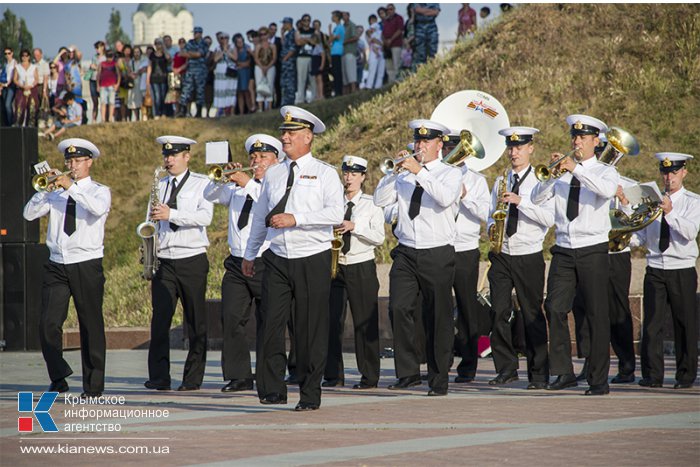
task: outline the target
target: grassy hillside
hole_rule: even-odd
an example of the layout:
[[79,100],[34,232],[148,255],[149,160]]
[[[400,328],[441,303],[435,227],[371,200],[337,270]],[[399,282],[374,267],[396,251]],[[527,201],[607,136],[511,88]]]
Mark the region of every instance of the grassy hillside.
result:
[[[358,154],[370,160],[368,191],[373,189],[381,175],[377,167],[382,158],[396,153],[412,137],[406,121],[414,118],[429,117],[437,102],[461,89],[480,89],[498,98],[505,107],[513,125],[535,126],[541,130],[534,162],[544,162],[551,151],[565,151],[570,145],[564,118],[570,113],[586,113],[634,133],[640,141],[642,152],[638,158],[621,161],[620,173],[640,181],[658,180],[658,170],[652,153],[663,150],[691,153],[700,158],[700,24],[700,5],[625,5],[523,5],[442,58],[433,61],[403,83],[375,94],[367,92],[308,106],[328,124],[330,129],[315,142],[315,154],[337,165],[344,154]],[[138,258],[139,239],[133,231],[142,220],[153,170],[162,160],[154,138],[162,134],[179,134],[203,141],[229,139],[236,160],[243,161],[242,142],[251,132],[275,132],[279,121],[277,112],[249,117],[234,117],[217,120],[162,120],[155,122],[97,125],[73,130],[71,135],[90,139],[101,148],[105,156],[95,166],[94,177],[112,188],[113,204],[107,226],[105,267],[107,274],[105,317],[108,325],[147,325],[150,317],[150,288],[140,277]],[[226,255],[226,212],[218,207],[209,234],[212,245],[209,251],[211,266],[208,297],[218,297],[223,268],[221,264]],[[41,142],[39,153],[55,166],[62,160],[53,143]],[[685,183],[692,191],[700,191],[696,161]],[[204,144],[194,147],[194,170],[203,171]],[[485,173],[490,184],[506,165],[503,158]],[[379,253],[384,259],[391,244],[387,244]]]

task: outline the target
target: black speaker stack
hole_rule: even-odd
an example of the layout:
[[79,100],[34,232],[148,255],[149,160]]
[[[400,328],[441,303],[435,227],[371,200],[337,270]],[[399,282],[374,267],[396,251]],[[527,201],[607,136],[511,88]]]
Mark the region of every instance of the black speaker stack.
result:
[[33,172],[33,165],[38,162],[38,134],[36,128],[0,128],[0,344],[0,350],[40,350],[39,333],[39,320],[41,309],[41,290],[42,272],[49,255],[46,245],[39,243],[39,220],[28,222],[24,220],[23,213],[24,206],[34,193],[31,183]]

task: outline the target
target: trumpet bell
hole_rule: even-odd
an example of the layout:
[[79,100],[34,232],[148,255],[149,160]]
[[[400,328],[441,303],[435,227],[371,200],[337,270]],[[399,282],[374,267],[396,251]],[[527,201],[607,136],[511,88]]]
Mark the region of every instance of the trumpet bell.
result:
[[388,175],[393,173],[394,172],[395,164],[394,160],[390,158],[386,158],[384,159],[383,159],[379,166],[380,171],[385,175]]
[[545,182],[551,178],[551,171],[548,166],[542,164],[538,164],[534,170],[534,174],[537,180],[541,182]]
[[214,166],[210,167],[207,174],[209,179],[216,182],[221,181],[224,177],[224,170],[222,166],[218,165],[212,165]]
[[40,192],[45,191],[49,184],[48,177],[46,174],[37,174],[32,179],[32,185],[35,191]]

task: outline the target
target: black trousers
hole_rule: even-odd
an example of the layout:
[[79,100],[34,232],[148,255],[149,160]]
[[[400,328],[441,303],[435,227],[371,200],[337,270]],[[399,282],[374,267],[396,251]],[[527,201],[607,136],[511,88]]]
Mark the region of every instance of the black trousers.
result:
[[255,274],[252,278],[243,275],[241,267],[242,258],[230,256],[224,261],[225,272],[222,281],[222,321],[223,331],[222,368],[224,380],[243,379],[252,379],[250,349],[245,328],[250,317],[251,305],[255,302],[256,334],[256,356],[262,341],[262,309],[261,305],[262,281],[264,270],[264,265],[261,258],[256,258],[254,262]]
[[494,313],[494,323],[491,336],[491,348],[495,366],[497,373],[506,373],[518,370],[518,358],[513,339],[513,323],[511,319],[511,313],[513,309],[511,295],[514,287],[516,292],[524,325],[528,376],[530,382],[547,382],[549,378],[547,347],[547,325],[543,311],[543,304],[545,265],[542,252],[532,254],[512,256],[507,254],[488,254],[491,265],[488,274],[490,286],[492,309]]
[[328,339],[331,254],[329,250],[304,258],[288,259],[276,255],[268,249],[262,256],[265,266],[262,290],[262,307],[264,311],[262,358],[256,366],[256,375],[259,394],[278,393],[286,397],[287,387],[284,381],[286,358],[284,334],[292,307],[293,307],[295,353],[296,357],[296,374],[300,387],[300,402],[320,404],[321,398],[321,381],[326,364]]
[[157,384],[170,385],[169,333],[178,298],[183,306],[183,325],[186,329],[189,341],[189,349],[185,364],[182,384],[198,386],[202,383],[206,364],[207,334],[206,303],[205,298],[209,262],[205,253],[191,257],[180,259],[170,259],[160,258],[160,266],[152,281],[152,295],[153,315],[151,323],[151,338],[148,357],[149,380]]
[[698,310],[696,301],[697,273],[695,268],[672,270],[663,270],[647,266],[644,281],[644,297],[643,301],[644,311],[641,350],[641,359],[642,377],[650,379],[655,382],[662,382],[664,373],[663,346],[663,324],[665,311],[670,306],[673,323],[676,361],[676,381],[680,383],[693,383],[697,378],[698,358],[697,346],[698,342],[697,319]]
[[609,269],[608,262],[608,242],[576,249],[565,248],[555,245],[551,250],[553,255],[548,278],[548,286],[545,310],[549,325],[550,348],[549,352],[550,370],[553,375],[573,374],[573,367],[571,359],[571,342],[567,316],[572,307],[577,289],[581,294],[586,304],[585,317],[591,332],[591,346],[589,358],[589,371],[587,378],[589,385],[602,385],[607,383],[610,360],[609,352],[610,342],[610,328],[608,294]]
[[337,276],[331,281],[330,302],[330,317],[328,355],[324,378],[328,380],[339,380],[344,382],[344,369],[342,353],[342,341],[348,301],[350,305],[354,328],[355,352],[358,369],[361,375],[361,382],[370,385],[377,385],[380,372],[378,300],[379,283],[377,277],[375,260],[349,265],[339,265]]
[[[632,317],[629,302],[629,293],[631,277],[631,256],[629,252],[609,254],[609,269],[610,273],[608,293],[609,297],[609,312],[611,328],[611,344],[618,358],[618,372],[623,375],[632,375],[635,371],[636,366],[634,349],[633,326]],[[585,303],[581,295],[577,293],[573,306],[573,310],[576,326],[576,338],[579,357],[588,357],[590,350],[590,332],[585,320]]]
[[475,377],[478,361],[478,341],[480,333],[480,318],[479,314],[483,311],[477,300],[477,286],[479,270],[479,261],[480,253],[478,249],[455,253],[455,271],[453,283],[453,287],[457,304],[458,314],[457,325],[458,331],[454,338],[456,349],[462,358],[457,367],[458,376]]
[[[450,245],[428,249],[414,249],[400,244],[390,252],[393,260],[390,276],[390,308],[393,314],[394,356],[396,373],[399,378],[420,375],[420,364],[415,342],[415,321],[421,319],[421,310],[425,324],[428,371],[428,380],[431,388],[437,390],[446,390],[448,386],[448,373],[453,351],[454,337],[453,311],[451,290],[454,279],[455,261],[454,247]],[[422,311],[417,302],[419,291],[422,295],[423,303]]]
[[63,326],[68,314],[69,301],[72,295],[78,318],[81,347],[81,356],[83,380],[83,391],[88,392],[103,392],[105,371],[106,345],[103,316],[104,277],[101,258],[72,264],[61,264],[50,261],[45,266],[42,284],[42,307],[39,325],[42,353],[47,366],[50,379],[56,381],[69,376],[74,372],[63,357]]

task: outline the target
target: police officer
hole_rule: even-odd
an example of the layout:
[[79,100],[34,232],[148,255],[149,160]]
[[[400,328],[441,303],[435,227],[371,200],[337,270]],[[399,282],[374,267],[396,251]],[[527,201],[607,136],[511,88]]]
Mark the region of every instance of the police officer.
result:
[[415,50],[413,54],[413,60],[414,66],[426,63],[428,59],[436,56],[439,40],[438,30],[436,22],[437,17],[441,11],[439,3],[415,3]]
[[265,267],[262,292],[262,306],[265,314],[263,334],[263,361],[256,366],[256,374],[262,373],[261,404],[287,404],[287,389],[284,379],[286,359],[284,341],[284,333],[290,308],[294,307],[293,319],[296,356],[296,374],[300,387],[300,400],[295,409],[299,411],[318,410],[321,402],[321,381],[326,362],[328,341],[331,253],[330,249],[334,226],[343,223],[343,189],[335,168],[313,157],[311,150],[314,135],[325,131],[324,123],[310,112],[295,106],[283,106],[280,110],[285,119],[280,127],[283,149],[287,156],[285,162],[271,168],[267,173],[255,211],[251,232],[242,265],[243,273],[251,277],[254,273],[254,261],[270,231],[270,247],[262,256]]
[[106,352],[104,325],[102,308],[105,280],[102,267],[104,232],[104,227],[111,205],[111,194],[109,188],[92,180],[90,173],[94,160],[100,157],[100,150],[90,141],[78,137],[62,140],[57,149],[64,154],[66,167],[70,169],[70,174],[60,175],[53,184],[55,190],[37,192],[24,207],[24,218],[29,221],[49,215],[46,243],[50,252],[49,262],[45,266],[42,287],[42,309],[39,323],[41,347],[51,381],[48,392],[67,392],[69,387],[65,379],[74,372],[63,357],[63,324],[66,320],[70,298],[73,297],[80,329],[83,390],[81,397],[99,397],[104,389],[105,356]]
[[203,198],[203,192],[208,183],[208,177],[190,171],[188,167],[191,156],[190,148],[197,141],[177,136],[161,136],[155,140],[162,146],[163,164],[168,173],[159,183],[159,202],[151,211],[151,218],[158,223],[159,267],[152,281],[152,298],[153,312],[148,359],[149,379],[144,384],[147,389],[169,390],[171,386],[169,348],[169,333],[173,315],[179,298],[183,307],[183,325],[189,340],[189,349],[185,364],[182,384],[178,387],[178,391],[198,390],[202,382],[206,365],[207,332],[205,295],[209,264],[206,253],[209,243],[206,230],[212,219],[214,205]]
[[281,105],[287,105],[295,103],[297,75],[296,74],[296,54],[297,52],[295,38],[295,31],[293,27],[293,19],[290,17],[285,17],[282,22],[281,40],[282,42],[280,54],[281,58],[281,72],[280,76],[281,96]]
[[[533,137],[540,130],[530,127],[510,127],[498,131],[505,138],[511,169],[506,176],[506,191],[498,195],[503,176],[497,178],[491,194],[491,213],[493,214],[499,202],[507,203],[507,216],[504,222],[503,243],[501,253],[489,252],[491,266],[488,273],[494,322],[491,338],[491,346],[497,376],[488,383],[492,385],[503,385],[518,380],[518,358],[512,338],[512,290],[515,289],[524,321],[528,378],[528,389],[545,389],[549,377],[547,347],[547,325],[542,308],[544,288],[545,266],[542,250],[542,245],[547,231],[554,223],[554,200],[549,200],[537,206],[530,201],[530,193],[538,183],[529,160],[535,150]],[[491,216],[488,223],[489,232],[496,226]]]
[[557,153],[552,154],[552,161],[562,158],[558,166],[565,173],[559,178],[553,177],[536,185],[531,194],[531,200],[538,206],[553,198],[555,205],[556,243],[552,250],[552,263],[549,271],[545,309],[549,325],[550,342],[549,355],[551,373],[557,375],[557,379],[547,387],[551,390],[559,390],[577,385],[571,358],[571,346],[567,315],[572,306],[577,287],[585,302],[585,311],[591,334],[590,367],[587,377],[590,386],[585,395],[603,395],[609,393],[608,381],[610,334],[610,324],[608,312],[608,233],[610,229],[609,204],[619,185],[619,176],[614,168],[597,161],[594,151],[599,142],[599,133],[607,131],[607,126],[601,121],[588,115],[569,115],[566,120],[570,128],[572,147],[576,152],[569,158]]
[[203,30],[201,27],[194,27],[194,38],[188,41],[181,55],[187,58],[187,67],[182,82],[179,117],[184,117],[188,112],[190,101],[195,100],[197,108],[197,117],[201,117],[202,108],[204,105],[204,93],[208,71],[207,64],[207,55],[209,51],[209,47],[202,38]]
[[366,179],[367,159],[355,156],[344,156],[342,166],[342,175],[345,193],[345,213],[343,223],[336,227],[336,232],[342,236],[343,244],[339,255],[337,276],[331,282],[330,307],[330,326],[327,363],[322,387],[344,386],[344,370],[342,352],[342,339],[346,314],[346,304],[350,304],[354,324],[355,352],[358,369],[361,375],[360,383],[354,385],[353,389],[368,389],[377,387],[380,370],[378,297],[379,283],[377,277],[374,251],[375,247],[383,244],[385,236],[383,210],[374,205],[372,196],[362,193],[362,185]]
[[[414,130],[415,147],[419,154],[415,157],[409,157],[397,164],[401,171],[385,175],[380,181],[373,196],[376,206],[387,207],[398,200],[398,219],[396,233],[399,243],[391,254],[393,262],[390,274],[390,311],[393,315],[393,326],[396,372],[398,379],[389,389],[404,389],[421,384],[420,368],[414,340],[416,320],[426,319],[429,396],[443,396],[447,394],[449,369],[454,340],[451,290],[454,278],[455,255],[454,248],[456,204],[462,189],[462,174],[460,170],[441,162],[440,154],[443,144],[443,136],[450,130],[440,123],[428,120],[412,120],[408,126]],[[422,293],[422,312],[417,300],[418,292]],[[398,157],[404,157],[407,153],[403,150]]]
[[[253,134],[245,142],[245,148],[249,156],[249,167],[253,168],[252,175],[242,171],[233,172],[227,178],[227,185],[211,180],[204,191],[204,198],[210,202],[227,206],[229,210],[228,229],[228,241],[230,254],[224,263],[225,272],[222,282],[222,313],[223,335],[222,363],[223,377],[228,383],[222,388],[222,392],[233,392],[251,390],[253,385],[249,347],[245,328],[250,316],[251,303],[255,301],[256,325],[256,360],[260,361],[262,354],[258,351],[262,343],[262,312],[260,300],[264,266],[260,257],[269,245],[269,241],[265,242],[255,260],[255,274],[252,278],[242,275],[241,266],[252,223],[253,207],[260,195],[263,179],[268,168],[278,163],[278,158],[284,157],[281,141],[273,137],[265,134]],[[226,169],[241,168],[239,164],[229,165]]]
[[664,214],[650,225],[634,235],[632,242],[634,246],[639,245],[647,247],[647,266],[644,281],[644,313],[642,326],[641,359],[642,378],[638,384],[645,387],[662,387],[664,374],[663,333],[664,312],[670,306],[673,323],[676,362],[675,389],[691,388],[697,377],[698,360],[697,345],[698,340],[696,299],[698,246],[696,240],[700,227],[700,196],[687,190],[682,184],[688,173],[687,164],[693,157],[687,154],[664,152],[654,155],[660,162],[659,168],[666,188],[661,205]]
[[[462,359],[457,367],[456,383],[466,383],[474,380],[478,361],[479,315],[481,308],[477,300],[477,288],[480,252],[479,243],[481,224],[488,219],[490,197],[485,177],[462,164],[460,168],[462,175],[461,196],[457,204],[455,251],[455,273],[453,285],[458,310],[457,325],[458,332],[455,336],[455,347]],[[452,130],[443,146],[443,158],[460,143],[460,130]]]

